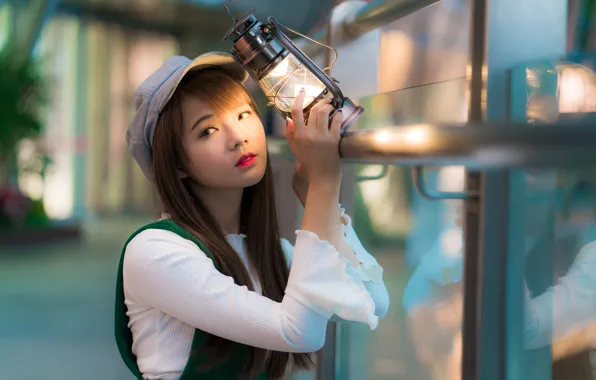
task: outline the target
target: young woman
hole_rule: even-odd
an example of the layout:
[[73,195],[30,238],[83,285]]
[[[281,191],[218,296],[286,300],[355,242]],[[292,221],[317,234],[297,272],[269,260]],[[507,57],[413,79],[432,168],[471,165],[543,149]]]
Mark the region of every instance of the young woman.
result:
[[358,241],[348,217],[339,206],[341,164],[338,149],[341,112],[328,121],[333,108],[325,101],[314,106],[307,122],[303,120],[302,107],[305,97],[303,90],[296,98],[292,121],[288,119],[286,135],[293,153],[300,164],[295,189],[305,207],[302,226],[297,232],[295,247],[279,237],[274,200],[272,177],[264,130],[253,101],[242,84],[248,75],[230,54],[207,53],[192,61],[184,57],[173,57],[141,84],[136,93],[136,113],[127,133],[127,141],[132,154],[149,180],[156,184],[164,212],[162,219],[141,228],[130,236],[123,250],[119,268],[116,295],[116,338],[121,356],[138,379],[278,379],[291,372],[310,369],[313,365],[313,354],[324,345],[327,322],[332,317],[366,323],[373,329],[388,309],[389,298],[382,280],[382,269]]

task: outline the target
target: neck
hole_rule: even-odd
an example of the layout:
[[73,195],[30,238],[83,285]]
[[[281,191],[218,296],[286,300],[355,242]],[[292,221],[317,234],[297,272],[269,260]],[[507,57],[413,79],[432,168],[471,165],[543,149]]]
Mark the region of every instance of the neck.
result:
[[211,213],[225,234],[236,234],[240,233],[240,214],[243,189],[232,189],[210,188],[197,186],[193,189],[205,206]]

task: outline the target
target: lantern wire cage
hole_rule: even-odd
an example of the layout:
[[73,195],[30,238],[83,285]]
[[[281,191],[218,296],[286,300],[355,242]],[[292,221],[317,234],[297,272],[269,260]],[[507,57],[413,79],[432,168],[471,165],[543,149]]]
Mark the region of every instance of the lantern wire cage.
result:
[[[269,17],[269,20],[274,22],[276,26],[280,27],[286,31],[292,33],[309,41],[317,44],[332,51],[333,53],[333,58],[329,65],[321,70],[329,75],[330,71],[333,67],[337,60],[338,56],[337,50],[330,46],[315,40],[297,31],[286,26],[278,21],[274,17]],[[278,87],[273,95],[268,96],[269,100],[268,105],[276,105],[275,101],[279,99],[295,98],[288,96],[281,96],[277,93],[283,88],[286,83],[297,71],[300,74],[301,71],[305,76],[309,70],[300,63],[290,72],[286,74],[284,78],[279,83]],[[338,83],[338,81],[333,78],[331,79]]]
[[[307,75],[309,71],[300,61],[293,70],[285,74],[283,78],[275,85],[274,95],[267,95],[268,101],[268,105],[273,106],[277,105],[275,100],[295,98],[291,96],[283,96],[279,95],[279,92],[294,75]],[[278,27],[286,31],[294,34],[305,39],[306,40],[319,45],[332,51],[333,53],[333,58],[328,66],[321,70],[328,75],[336,62],[338,58],[338,53],[334,48],[309,37],[279,22],[273,17],[269,17],[268,21]],[[234,25],[229,29],[232,30],[238,22],[228,6],[223,5],[227,12],[234,21]],[[252,14],[254,14],[254,10],[252,10],[239,20],[243,20],[247,18]],[[337,83],[339,83],[335,78],[331,79]]]

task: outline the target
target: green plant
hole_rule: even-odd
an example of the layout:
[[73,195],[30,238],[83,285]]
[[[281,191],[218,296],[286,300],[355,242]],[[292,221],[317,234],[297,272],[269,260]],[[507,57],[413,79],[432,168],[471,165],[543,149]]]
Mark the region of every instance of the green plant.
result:
[[23,60],[19,58],[23,56],[5,48],[0,53],[0,186],[8,183],[10,177],[17,175],[18,168],[17,161],[17,149],[22,139],[37,139],[42,133],[43,125],[40,115],[42,109],[48,99],[46,91],[46,82],[40,70],[38,61],[31,56]]
[[50,221],[45,211],[44,206],[42,200],[32,200],[30,206],[29,211],[26,217],[25,222],[25,227],[37,228],[47,226],[50,222]]

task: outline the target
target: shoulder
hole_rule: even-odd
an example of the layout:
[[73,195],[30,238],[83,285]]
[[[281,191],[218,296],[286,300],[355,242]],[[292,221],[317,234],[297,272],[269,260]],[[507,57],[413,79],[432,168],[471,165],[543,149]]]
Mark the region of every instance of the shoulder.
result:
[[123,263],[124,261],[124,270],[139,268],[147,268],[155,265],[163,266],[173,261],[177,261],[186,257],[207,256],[194,242],[185,238],[174,232],[163,229],[154,229],[150,228],[140,232],[129,241],[125,249]]
[[161,245],[187,247],[194,247],[198,249],[197,245],[190,240],[183,237],[179,234],[169,230],[153,228],[149,228],[140,232],[130,240],[126,247],[126,253],[136,251],[140,248],[152,247],[157,245]]

